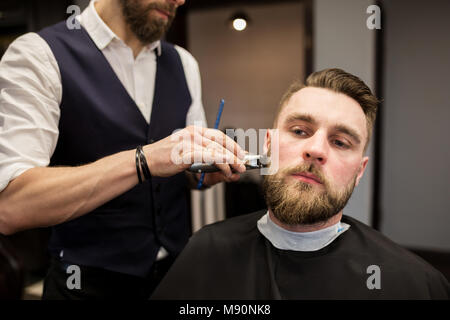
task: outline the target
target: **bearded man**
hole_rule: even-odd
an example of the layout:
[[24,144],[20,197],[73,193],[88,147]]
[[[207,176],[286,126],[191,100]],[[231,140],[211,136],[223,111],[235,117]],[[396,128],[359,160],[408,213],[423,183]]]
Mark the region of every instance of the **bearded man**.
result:
[[[227,163],[232,163],[236,172],[246,170],[241,161],[245,154],[233,141],[217,130],[207,129],[201,98],[201,84],[197,62],[186,50],[160,40],[169,27],[182,0],[93,0],[79,18],[79,28],[69,28],[65,21],[38,32],[25,34],[13,42],[3,57],[0,66],[0,227],[0,233],[8,235],[24,229],[52,226],[49,249],[53,261],[44,282],[44,299],[148,299],[152,291],[186,243],[190,234],[187,195],[188,175],[184,171],[195,159],[210,160],[212,154],[226,154]],[[221,181],[235,181],[239,177],[228,164],[220,163],[221,172],[210,174],[203,180],[206,187]],[[174,163],[171,152],[178,141],[173,135],[194,141],[191,149],[182,149],[178,154],[183,163]]]
[[268,132],[265,143],[271,157],[278,157],[279,172],[264,177],[264,189],[268,209],[206,226],[193,236],[153,295],[154,299],[416,299],[449,299],[450,287],[444,276],[424,261],[391,241],[381,234],[353,218],[343,215],[343,210],[355,187],[360,182],[369,159],[365,154],[375,119],[378,101],[367,86],[357,77],[339,69],[328,69],[310,74],[305,84],[294,83],[283,97],[274,122],[274,129],[278,131],[277,148],[271,148],[275,135],[273,130]]

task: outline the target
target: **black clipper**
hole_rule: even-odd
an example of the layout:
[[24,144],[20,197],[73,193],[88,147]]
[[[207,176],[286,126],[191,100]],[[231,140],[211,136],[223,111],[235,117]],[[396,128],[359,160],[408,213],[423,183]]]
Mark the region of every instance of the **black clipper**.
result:
[[[265,155],[251,155],[247,154],[244,158],[244,165],[246,166],[247,170],[264,168],[269,166],[270,162],[270,158]],[[194,173],[208,173],[220,171],[214,164],[204,163],[193,163],[187,170]]]

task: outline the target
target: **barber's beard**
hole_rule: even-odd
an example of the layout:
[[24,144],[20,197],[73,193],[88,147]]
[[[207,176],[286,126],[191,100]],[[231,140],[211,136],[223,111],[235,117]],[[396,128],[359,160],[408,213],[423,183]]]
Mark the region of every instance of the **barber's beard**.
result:
[[[279,171],[277,174],[264,176],[263,188],[267,204],[277,219],[281,222],[288,225],[309,225],[324,222],[328,220],[341,211],[347,203],[355,187],[357,174],[352,181],[344,190],[339,192],[333,189],[322,173],[311,164],[303,164],[294,168],[289,168]],[[294,173],[299,173],[306,172],[316,175],[323,184],[319,186],[296,180],[291,178],[287,182],[287,177]]]
[[[144,5],[141,0],[120,0],[122,11],[125,21],[132,31],[142,44],[146,45],[162,38],[168,30],[176,14],[176,6],[172,3],[160,2],[151,3]],[[158,9],[169,13],[168,20],[161,17],[153,18],[155,17],[150,17],[149,12],[154,9]]]

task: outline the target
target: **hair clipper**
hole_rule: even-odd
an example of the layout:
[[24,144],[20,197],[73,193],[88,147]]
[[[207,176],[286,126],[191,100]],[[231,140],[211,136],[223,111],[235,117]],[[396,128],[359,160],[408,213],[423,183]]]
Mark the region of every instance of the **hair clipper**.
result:
[[[247,154],[244,158],[244,164],[247,170],[264,168],[269,166],[270,162],[270,158],[265,155],[251,155]],[[193,163],[187,170],[194,173],[208,173],[220,171],[214,164],[206,163]]]

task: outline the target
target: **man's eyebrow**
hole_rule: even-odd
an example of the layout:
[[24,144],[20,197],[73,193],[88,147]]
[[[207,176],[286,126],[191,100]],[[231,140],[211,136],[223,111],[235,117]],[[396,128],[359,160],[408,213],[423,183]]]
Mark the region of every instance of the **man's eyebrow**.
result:
[[335,131],[340,132],[349,136],[357,143],[355,144],[360,144],[361,142],[361,138],[359,134],[353,129],[345,125],[341,124],[338,124],[333,127],[333,128]]
[[287,123],[289,123],[297,121],[304,121],[313,124],[317,124],[317,122],[311,115],[298,113],[295,113],[288,116],[285,121]]
[[[357,132],[357,131],[351,128],[344,124],[337,124],[333,126],[333,129],[338,132],[345,134],[352,138],[356,143],[356,144],[360,144],[362,140],[361,136]],[[317,120],[312,116],[308,114],[300,113],[293,113],[286,118],[285,122],[287,123],[291,123],[297,121],[302,121],[307,122],[313,125],[317,125]]]

